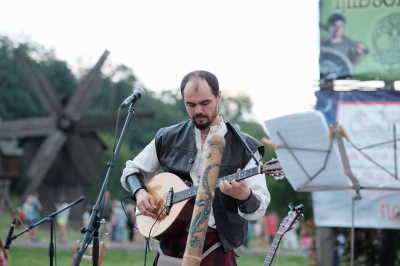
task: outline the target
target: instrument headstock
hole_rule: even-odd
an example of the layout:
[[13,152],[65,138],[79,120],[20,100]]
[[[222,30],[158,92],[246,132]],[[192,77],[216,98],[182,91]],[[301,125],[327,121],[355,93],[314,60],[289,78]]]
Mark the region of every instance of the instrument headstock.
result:
[[275,180],[281,179],[284,177],[284,173],[282,168],[278,160],[274,158],[266,162],[262,167],[262,172],[267,175],[270,176],[274,177]]
[[289,206],[290,210],[288,213],[287,217],[285,218],[284,219],[280,225],[278,232],[279,233],[283,235],[285,233],[297,227],[293,226],[298,223],[301,218],[303,217],[302,210],[304,206],[303,204],[299,204],[299,205],[295,207],[292,203],[289,203]]

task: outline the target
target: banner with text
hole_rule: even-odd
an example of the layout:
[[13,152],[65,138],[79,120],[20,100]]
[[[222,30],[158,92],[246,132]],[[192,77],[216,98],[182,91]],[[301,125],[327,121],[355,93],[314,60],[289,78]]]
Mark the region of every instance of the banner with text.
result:
[[376,80],[395,80],[400,78],[400,1],[396,0],[320,0],[320,55],[319,62],[321,82],[331,81],[341,79]]
[[400,125],[400,92],[394,91],[320,91],[316,93],[317,99],[316,109],[324,114],[328,124],[335,121],[339,123],[349,137],[349,141],[345,141],[346,154],[350,164],[351,171],[359,182],[362,189],[369,188],[364,190],[361,199],[354,200],[355,208],[354,214],[352,211],[353,195],[342,191],[321,191],[312,193],[315,224],[319,226],[351,227],[352,215],[354,215],[354,227],[377,228],[400,228],[400,190],[394,187],[399,187],[400,159],[399,147]]

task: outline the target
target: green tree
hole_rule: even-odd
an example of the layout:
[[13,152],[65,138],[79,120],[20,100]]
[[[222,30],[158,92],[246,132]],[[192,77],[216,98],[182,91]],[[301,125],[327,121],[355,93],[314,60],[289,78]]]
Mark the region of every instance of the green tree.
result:
[[[122,143],[120,152],[118,156],[117,161],[112,173],[109,183],[110,191],[115,195],[127,194],[122,188],[120,182],[120,177],[126,161],[134,158],[154,137],[157,131],[162,127],[168,126],[182,121],[187,119],[186,114],[182,114],[180,103],[179,101],[167,101],[162,97],[158,99],[153,91],[146,90],[145,96],[141,100],[137,102],[136,110],[136,114],[150,112],[153,114],[153,118],[140,120],[135,119],[135,114],[133,115]],[[107,162],[109,162],[113,152],[113,142],[120,136],[116,136],[112,130],[102,133],[102,138],[107,144],[108,148],[103,157],[104,173],[107,169]],[[118,100],[118,105],[127,96],[125,95]],[[170,92],[163,92],[162,95],[173,94]],[[120,112],[127,112],[127,109],[124,109]],[[120,123],[124,123],[126,121],[120,121]],[[118,108],[116,108],[116,113]]]
[[[45,49],[40,45],[29,43],[14,44],[9,38],[2,36],[0,40],[0,117],[5,120],[37,116],[43,115],[43,111],[36,97],[14,59],[14,53],[17,48],[27,52],[34,67],[42,68],[61,99],[67,99],[73,94],[77,87],[78,81],[89,71],[85,68],[75,76],[66,62],[58,59],[53,52]],[[108,188],[114,196],[121,197],[126,193],[121,187],[119,179],[126,161],[134,157],[153,139],[158,129],[189,119],[181,97],[179,88],[163,91],[159,93],[144,88],[146,93],[144,97],[137,103],[135,112],[132,117],[116,161],[110,176]],[[128,108],[120,110],[120,104],[132,91],[138,81],[132,69],[124,65],[111,65],[103,79],[102,87],[95,94],[91,105],[87,112],[89,114],[121,114],[128,111]],[[268,136],[262,126],[257,122],[250,120],[252,104],[249,95],[241,94],[242,95],[225,97],[221,103],[221,114],[226,122],[230,122],[238,126],[245,132],[260,140]],[[298,193],[294,191],[286,179],[280,180],[275,180],[271,177],[266,177],[272,199],[268,210],[276,210],[282,215],[288,211],[287,206],[290,201],[296,204],[303,203],[308,217],[312,217],[310,193]],[[114,152],[114,144],[120,136],[120,129],[110,129],[103,131],[99,134],[107,149],[102,158],[103,173],[107,174],[108,166]],[[267,146],[263,162],[276,157],[274,150]],[[136,119],[136,114],[153,113],[153,119]],[[120,126],[126,121],[119,119]]]
[[224,120],[229,121],[232,123],[236,123],[238,124],[245,121],[246,119],[246,115],[251,114],[253,104],[249,96],[245,94],[240,94],[236,96],[231,96],[223,97],[223,101],[221,101],[221,105],[220,108],[221,114],[224,118]]
[[[1,36],[0,39],[0,117],[4,120],[38,116],[43,114],[43,110],[40,106],[36,97],[19,68],[14,57],[15,45],[9,38]],[[18,105],[14,104],[18,101]]]
[[280,218],[286,217],[289,210],[288,204],[291,202],[296,206],[300,204],[304,204],[303,212],[305,219],[312,219],[313,215],[312,206],[312,200],[310,192],[299,192],[295,191],[286,178],[280,180],[276,180],[271,177],[267,177],[267,185],[271,195],[271,201],[269,206],[267,212],[274,210],[278,213]]

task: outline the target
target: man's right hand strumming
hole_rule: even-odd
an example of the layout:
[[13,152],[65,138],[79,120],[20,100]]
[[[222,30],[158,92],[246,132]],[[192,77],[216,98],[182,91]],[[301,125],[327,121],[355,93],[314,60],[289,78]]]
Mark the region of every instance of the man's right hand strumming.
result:
[[148,193],[145,189],[139,189],[135,194],[137,205],[138,210],[140,211],[142,215],[149,216],[155,218],[156,218],[156,211],[157,209],[154,197]]

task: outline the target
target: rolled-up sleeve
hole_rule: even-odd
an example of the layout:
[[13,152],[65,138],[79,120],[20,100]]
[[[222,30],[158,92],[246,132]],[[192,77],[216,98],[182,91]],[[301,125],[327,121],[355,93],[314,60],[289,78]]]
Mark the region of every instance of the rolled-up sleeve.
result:
[[[260,206],[255,212],[251,213],[242,213],[238,208],[239,215],[245,219],[250,221],[257,220],[264,216],[268,206],[270,202],[270,194],[267,187],[266,178],[264,174],[259,174],[250,177],[245,180],[248,186],[252,190],[252,194],[260,201]],[[257,166],[255,161],[252,158],[243,170],[251,169]],[[259,154],[257,151],[254,156],[257,160],[261,159]]]

